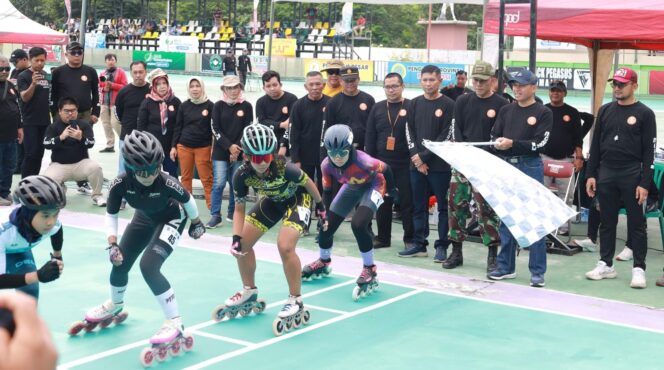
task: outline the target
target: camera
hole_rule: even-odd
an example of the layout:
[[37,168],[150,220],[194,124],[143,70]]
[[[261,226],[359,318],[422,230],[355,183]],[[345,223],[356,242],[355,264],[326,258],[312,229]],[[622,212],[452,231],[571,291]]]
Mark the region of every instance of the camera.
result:
[[9,332],[10,336],[13,336],[15,329],[15,323],[13,319],[13,315],[12,312],[6,309],[2,308],[0,308],[0,327],[4,328]]
[[99,79],[100,82],[106,82],[106,76],[100,76]]

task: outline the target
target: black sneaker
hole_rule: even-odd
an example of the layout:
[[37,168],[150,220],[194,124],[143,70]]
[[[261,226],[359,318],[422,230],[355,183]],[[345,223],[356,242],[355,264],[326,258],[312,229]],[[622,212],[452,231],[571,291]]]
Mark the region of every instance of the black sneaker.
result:
[[385,243],[381,241],[376,238],[374,238],[373,241],[373,248],[375,249],[388,248],[392,246],[388,243]]
[[114,152],[114,147],[107,147],[99,151],[101,153],[114,153],[115,151]]
[[206,228],[211,229],[215,228],[221,224],[222,223],[222,219],[220,215],[213,215],[206,225],[205,224]]

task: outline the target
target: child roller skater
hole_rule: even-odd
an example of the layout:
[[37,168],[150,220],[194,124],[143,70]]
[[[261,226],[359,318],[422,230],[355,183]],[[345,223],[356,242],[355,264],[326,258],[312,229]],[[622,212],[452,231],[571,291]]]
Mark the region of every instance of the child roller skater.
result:
[[[0,228],[0,289],[10,289],[15,288],[38,299],[39,293],[39,283],[47,283],[59,278],[63,268],[62,255],[63,235],[62,226],[58,218],[59,212],[66,204],[65,192],[62,186],[53,180],[45,176],[28,176],[20,181],[14,193],[14,197],[21,205],[3,216]],[[46,237],[50,237],[53,250],[50,260],[37,270],[31,249],[43,241]]]
[[[378,287],[376,268],[373,258],[373,242],[369,230],[369,224],[386,194],[385,189],[389,189],[389,196],[398,197],[390,167],[380,161],[353,147],[353,134],[348,126],[337,123],[326,130],[323,141],[327,154],[321,165],[324,203],[330,210],[328,217],[328,227],[320,231],[318,241],[320,249],[320,258],[305,266],[302,271],[303,281],[328,275],[331,270],[331,252],[333,244],[333,235],[345,218],[356,205],[357,208],[351,222],[351,226],[361,252],[364,265],[351,298],[356,301]],[[336,196],[332,201],[332,179],[343,184]]]
[[[226,300],[224,304],[217,307],[212,315],[215,320],[221,320],[225,316],[230,319],[239,314],[243,317],[252,311],[259,313],[265,308],[265,301],[257,299],[258,291],[255,285],[256,258],[253,247],[260,237],[277,223],[279,219],[283,220],[277,243],[289,288],[288,300],[273,323],[274,334],[278,336],[287,331],[309,321],[309,313],[304,307],[301,297],[300,261],[295,251],[296,243],[309,222],[311,201],[315,201],[317,213],[325,228],[326,211],[320,195],[314,183],[304,172],[294,165],[273,157],[278,139],[271,128],[260,124],[252,124],[244,129],[241,141],[244,158],[244,162],[234,176],[233,181],[236,203],[233,219],[233,238],[231,252],[237,259],[243,285],[243,289]],[[245,214],[246,198],[251,187],[262,197],[246,216]]]
[[[178,180],[160,171],[164,155],[161,144],[152,134],[135,130],[126,136],[122,152],[127,172],[117,177],[110,186],[106,217],[109,257],[113,265],[110,277],[111,299],[87,312],[84,321],[74,324],[70,330],[71,336],[83,329],[90,331],[99,324],[104,328],[113,321],[117,324],[128,317],[123,310],[129,271],[140,254],[144,251],[140,264],[141,272],[160,305],[166,318],[165,323],[150,340],[151,347],[145,348],[141,354],[141,363],[148,367],[155,359],[163,360],[169,355],[178,355],[183,345],[186,352],[193,346],[193,337],[184,334],[175,294],[167,279],[160,272],[161,266],[174,250],[185,227],[187,218],[191,220],[189,235],[196,240],[204,234],[205,229],[198,216],[198,212],[194,199],[182,186]],[[118,215],[123,197],[136,210],[133,218],[125,230],[118,245],[117,239]]]

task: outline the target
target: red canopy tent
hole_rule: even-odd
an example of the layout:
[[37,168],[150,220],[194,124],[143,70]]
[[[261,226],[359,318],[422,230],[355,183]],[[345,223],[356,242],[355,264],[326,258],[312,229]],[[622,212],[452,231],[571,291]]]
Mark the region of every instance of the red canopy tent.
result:
[[[542,39],[581,44],[589,48],[591,71],[594,75],[593,82],[594,110],[598,109],[611,68],[613,49],[631,49],[664,50],[664,0],[537,0],[537,38]],[[530,4],[505,4],[505,34],[515,36],[529,36]],[[499,29],[500,0],[489,0],[484,13],[484,31],[488,33],[498,33]],[[600,94],[594,92],[599,90]]]
[[68,36],[50,29],[32,20],[21,13],[11,4],[9,0],[0,0],[0,43],[23,44],[41,44],[45,45],[64,44],[68,43]]

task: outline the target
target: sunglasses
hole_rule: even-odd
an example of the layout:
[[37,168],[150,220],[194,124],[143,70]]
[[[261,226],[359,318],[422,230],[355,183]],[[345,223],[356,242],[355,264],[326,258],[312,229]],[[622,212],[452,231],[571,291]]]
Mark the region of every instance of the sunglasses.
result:
[[75,56],[80,56],[84,54],[83,50],[73,50],[69,52],[70,55]]
[[328,70],[326,71],[328,75],[339,75],[340,73],[340,71],[338,70]]
[[155,175],[159,173],[160,168],[158,166],[153,169],[134,170],[134,174],[138,177],[144,178],[148,178]]
[[338,157],[342,158],[345,157],[349,155],[349,150],[347,149],[343,149],[345,150],[328,150],[327,152],[329,157],[331,158]]
[[617,81],[613,80],[615,81],[612,81],[612,86],[613,88],[617,88],[621,89],[625,87],[628,83],[621,82]]
[[9,72],[11,69],[11,67],[7,67],[9,66],[5,67],[0,67],[0,72]]
[[262,155],[251,155],[251,162],[256,164],[260,164],[264,162],[266,163],[270,163],[273,159],[273,154],[266,154]]

